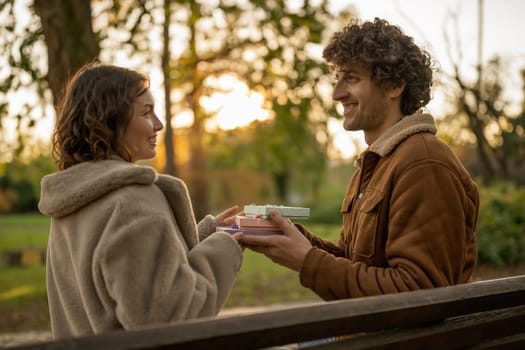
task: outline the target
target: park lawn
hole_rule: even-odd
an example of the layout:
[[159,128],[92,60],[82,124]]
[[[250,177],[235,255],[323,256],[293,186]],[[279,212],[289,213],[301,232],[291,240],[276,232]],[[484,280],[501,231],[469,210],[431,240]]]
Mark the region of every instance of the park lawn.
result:
[[[301,286],[297,273],[274,263],[263,255],[245,249],[243,263],[237,279],[224,308],[230,308],[276,304],[293,302],[314,301],[321,300],[311,291]],[[45,285],[45,267],[42,265],[11,268],[0,267],[0,333],[29,331],[49,329],[49,316],[47,304]],[[15,249],[33,247],[45,249],[49,230],[49,218],[38,214],[0,216],[0,254]],[[327,239],[336,241],[339,229],[338,225],[327,225],[304,222],[314,232]]]
[[38,213],[31,214],[22,214],[0,215],[0,253],[10,250],[29,247],[46,248],[47,244],[50,222],[50,218]]
[[[266,306],[284,303],[298,302],[321,301],[311,290],[301,287],[297,273],[273,263],[266,257],[245,249],[243,264],[232,290],[225,304],[225,309],[255,306]],[[6,268],[0,260],[0,333],[22,332],[49,329],[49,316],[45,286],[45,269],[44,265]],[[28,247],[45,249],[47,242],[49,219],[39,214],[27,214],[23,215],[0,215],[0,254],[13,249],[19,249]],[[478,266],[474,273],[473,280],[481,280],[491,278],[498,278],[525,274],[525,264],[497,269],[484,266]],[[304,224],[320,236],[336,243],[339,233],[339,225],[316,224],[308,221]]]
[[[303,287],[300,283],[298,273],[274,263],[265,256],[246,249],[244,253],[243,264],[235,282],[229,297],[225,304],[225,308],[266,305],[294,302],[313,301],[320,301],[319,297],[309,289]],[[336,241],[339,231],[339,225],[330,225],[301,222],[315,233],[324,238],[332,241]]]
[[47,304],[47,298],[45,286],[45,267],[43,266],[34,266],[0,269],[0,316],[0,333],[28,331],[49,329],[49,314]]

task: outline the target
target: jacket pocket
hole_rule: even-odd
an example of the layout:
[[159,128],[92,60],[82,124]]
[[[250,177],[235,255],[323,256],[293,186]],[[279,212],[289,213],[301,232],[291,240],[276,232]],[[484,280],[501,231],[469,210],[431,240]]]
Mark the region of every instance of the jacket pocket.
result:
[[351,230],[352,226],[352,209],[355,199],[355,194],[348,195],[347,193],[344,198],[341,208],[340,212],[341,212],[343,224],[343,228],[341,232],[340,243],[344,244],[345,257],[351,257],[351,251],[350,246],[352,234]]
[[355,239],[353,246],[354,253],[365,258],[370,258],[374,256],[375,252],[378,230],[380,211],[380,209],[385,195],[381,192],[368,189],[362,197],[357,215],[354,235]]

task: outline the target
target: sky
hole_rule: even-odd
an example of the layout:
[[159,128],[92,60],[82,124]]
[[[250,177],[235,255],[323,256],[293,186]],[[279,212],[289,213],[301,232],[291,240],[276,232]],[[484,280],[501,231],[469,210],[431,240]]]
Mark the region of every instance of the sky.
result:
[[[459,37],[463,56],[461,60],[461,72],[467,78],[474,80],[477,76],[475,69],[478,61],[478,12],[480,0],[332,0],[333,9],[342,9],[352,4],[358,11],[361,20],[371,20],[375,17],[386,19],[392,24],[400,26],[405,33],[411,36],[430,53],[440,69],[445,72],[450,72],[452,67],[445,38],[445,32],[456,41]],[[525,37],[522,33],[525,19],[525,0],[483,0],[483,23],[482,60],[485,62],[496,55],[500,55],[509,66],[507,96],[518,105],[522,102],[522,82],[520,70],[525,68]],[[352,140],[358,139],[364,147],[361,132],[345,132],[339,123],[331,122],[332,130],[342,149],[350,156],[354,147]],[[428,110],[438,118],[447,111],[447,103],[441,91],[437,88],[433,91],[434,99],[428,104]],[[455,15],[458,21],[453,21]]]
[[398,25],[419,44],[425,47],[442,65],[444,70],[450,68],[444,36],[445,31],[453,38],[458,37],[455,33],[453,15],[457,16],[457,32],[461,43],[465,61],[471,65],[476,64],[477,60],[478,40],[478,3],[483,2],[483,28],[482,57],[484,61],[497,54],[504,55],[525,61],[525,40],[522,35],[523,23],[525,16],[525,0],[441,0],[437,1],[419,0],[333,0],[333,7],[341,9],[352,3],[358,10],[360,19],[368,20],[378,17],[386,19],[393,24]]

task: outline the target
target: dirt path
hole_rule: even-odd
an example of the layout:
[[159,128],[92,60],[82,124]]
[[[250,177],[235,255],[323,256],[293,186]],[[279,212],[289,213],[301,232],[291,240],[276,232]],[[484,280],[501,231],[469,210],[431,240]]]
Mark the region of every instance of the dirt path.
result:
[[51,335],[49,331],[32,331],[28,332],[5,334],[0,334],[0,347],[5,347],[26,344],[36,343],[51,340]]

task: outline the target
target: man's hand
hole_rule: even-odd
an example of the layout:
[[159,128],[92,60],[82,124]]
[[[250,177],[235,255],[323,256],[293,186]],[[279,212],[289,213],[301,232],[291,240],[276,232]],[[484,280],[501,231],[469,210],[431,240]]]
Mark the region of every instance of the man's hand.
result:
[[308,239],[295,227],[291,221],[284,218],[277,212],[273,211],[270,214],[271,219],[277,224],[283,233],[282,235],[277,234],[273,235],[257,235],[241,234],[237,239],[241,244],[254,251],[264,254],[274,262],[296,271],[300,271],[306,255],[312,246]]

